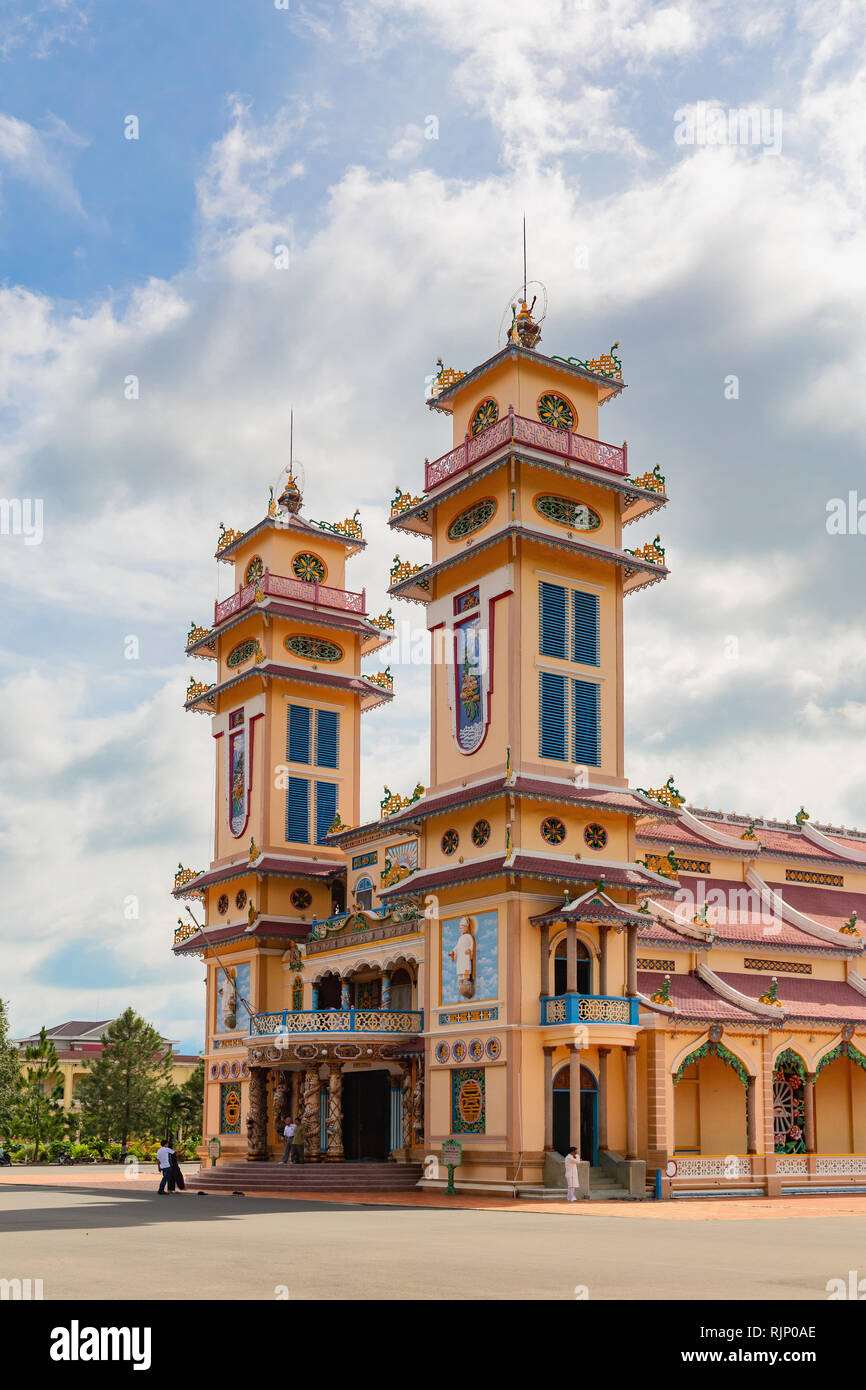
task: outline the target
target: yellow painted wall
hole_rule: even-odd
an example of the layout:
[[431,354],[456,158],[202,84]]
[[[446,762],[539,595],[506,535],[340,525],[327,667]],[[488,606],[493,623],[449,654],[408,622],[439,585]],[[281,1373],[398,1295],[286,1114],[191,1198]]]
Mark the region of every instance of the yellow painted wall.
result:
[[[852,1065],[848,1058],[840,1057],[822,1070],[815,1084],[816,1138],[819,1151],[827,1153],[852,1153],[851,1091],[852,1082],[850,1074]],[[862,1090],[857,1093],[862,1097]]]
[[570,402],[575,411],[575,431],[590,437],[597,437],[598,425],[597,387],[557,368],[556,364],[544,359],[534,362],[524,357],[513,361],[507,361],[492,368],[481,378],[477,378],[455,392],[452,398],[454,445],[463,441],[475,412],[482,401],[492,398],[497,402],[500,418],[508,412],[509,405],[513,405],[516,414],[536,420],[538,398],[545,391],[556,391]]
[[745,1088],[734,1070],[715,1057],[705,1057],[698,1063],[701,1151],[705,1154],[741,1154],[747,1151],[747,1142]]

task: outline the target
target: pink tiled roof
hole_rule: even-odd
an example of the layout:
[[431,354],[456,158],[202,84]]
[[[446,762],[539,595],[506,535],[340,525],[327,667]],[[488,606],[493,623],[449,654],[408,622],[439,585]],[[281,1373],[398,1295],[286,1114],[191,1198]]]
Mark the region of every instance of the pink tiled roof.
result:
[[689,938],[670,927],[650,917],[641,920],[641,924],[638,930],[638,942],[646,941],[655,944],[664,944],[693,945],[697,944],[693,938]]
[[[707,857],[715,853],[717,854],[728,847],[718,845],[693,831],[683,823],[675,821],[668,822],[659,818],[639,821],[636,828],[638,839],[647,839],[660,842],[665,845],[681,845],[691,847],[704,852]],[[749,855],[754,851],[754,843],[731,838],[730,849],[742,849],[744,854]]]
[[252,930],[246,931],[243,925],[231,925],[208,931],[204,936],[198,932],[172,947],[175,954],[190,951],[200,951],[213,944],[218,945],[230,940],[252,939],[264,936],[289,940],[304,941],[309,934],[311,925],[305,922],[290,923],[276,922],[267,918],[259,918]]
[[[766,950],[774,946],[799,946],[813,950],[826,944],[817,938],[773,915],[769,909],[763,908],[757,892],[749,889],[748,885],[715,878],[702,878],[680,875],[680,886],[689,889],[698,900],[699,885],[707,898],[714,889],[725,893],[726,905],[708,905],[707,920],[718,940],[736,940],[753,942]],[[782,896],[788,901],[787,890]],[[739,903],[734,893],[740,895]]]
[[[866,939],[866,895],[818,885],[777,883],[767,885],[774,891],[778,892],[791,907],[818,922],[838,930],[851,916],[852,911],[856,910],[858,917],[857,927],[861,934],[861,939]],[[858,938],[852,936],[851,940],[856,942]]]
[[[756,1022],[756,1016],[722,999],[701,980],[694,975],[670,974],[670,996],[674,1006],[670,1013],[716,1021],[737,1022]],[[649,997],[663,986],[665,977],[662,973],[638,971],[637,986],[639,993]]]
[[264,856],[253,865],[244,860],[215,868],[173,890],[173,896],[186,896],[192,889],[196,891],[247,874],[266,874],[313,878],[326,878],[343,869],[342,862],[322,859],[317,861],[301,858],[281,859],[274,856]]
[[829,835],[826,837],[840,846],[843,850],[849,848],[854,850],[861,854],[866,854],[866,839],[860,839],[848,838],[837,835]]
[[[812,1017],[832,1020],[866,1022],[866,999],[844,982],[808,977],[782,975],[778,977],[778,996],[781,1003],[780,1017]],[[720,979],[747,996],[756,1000],[770,989],[772,979],[770,975],[718,972]]]

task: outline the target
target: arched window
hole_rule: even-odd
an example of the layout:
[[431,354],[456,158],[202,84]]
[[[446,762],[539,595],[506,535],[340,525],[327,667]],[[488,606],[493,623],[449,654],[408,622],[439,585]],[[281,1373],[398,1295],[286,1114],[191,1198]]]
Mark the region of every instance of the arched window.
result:
[[[578,939],[576,943],[576,954],[577,976],[576,993],[589,996],[592,992],[591,977],[591,958],[588,948]],[[567,993],[567,950],[566,939],[564,938],[557,944],[554,955],[554,993],[558,996]]]
[[406,969],[401,968],[394,971],[391,978],[391,1008],[398,1010],[409,1010],[412,1006],[412,983],[410,974]]
[[373,885],[372,881],[369,877],[365,876],[357,881],[355,888],[355,897],[358,908],[362,910],[370,910],[372,906]]

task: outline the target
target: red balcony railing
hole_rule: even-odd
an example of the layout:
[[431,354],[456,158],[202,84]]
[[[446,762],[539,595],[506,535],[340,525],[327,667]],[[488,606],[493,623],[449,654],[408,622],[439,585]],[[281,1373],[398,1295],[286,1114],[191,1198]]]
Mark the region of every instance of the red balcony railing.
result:
[[[289,599],[364,615],[366,611],[365,589],[358,593],[289,577],[274,575],[266,570],[259,581],[262,590],[266,596]],[[214,627],[254,604],[257,587],[255,583],[244,586],[225,600],[216,603],[214,611]]]
[[566,430],[557,430],[544,425],[539,421],[519,416],[510,411],[507,415],[474,437],[468,437],[452,451],[425,465],[425,492],[430,490],[512,441],[532,446],[554,454],[621,474],[627,473],[627,445],[616,446]]

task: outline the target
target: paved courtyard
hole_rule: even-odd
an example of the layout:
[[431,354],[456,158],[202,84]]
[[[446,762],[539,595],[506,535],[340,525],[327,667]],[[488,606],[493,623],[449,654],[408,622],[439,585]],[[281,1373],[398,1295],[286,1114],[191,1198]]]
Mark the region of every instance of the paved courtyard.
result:
[[546,1204],[411,1193],[409,1200],[280,1199],[184,1194],[158,1197],[152,1173],[128,1182],[118,1170],[16,1170],[0,1175],[0,1278],[42,1278],[45,1299],[131,1299],[492,1299],[574,1300],[578,1289],[591,1299],[826,1300],[828,1280],[866,1274],[866,1196],[722,1202]]

